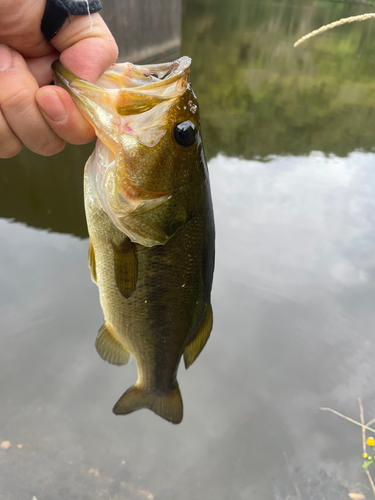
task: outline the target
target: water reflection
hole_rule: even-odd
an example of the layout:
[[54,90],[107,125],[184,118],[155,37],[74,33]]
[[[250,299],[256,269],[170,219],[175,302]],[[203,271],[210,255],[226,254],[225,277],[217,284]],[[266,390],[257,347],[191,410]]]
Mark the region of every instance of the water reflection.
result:
[[250,158],[275,154],[308,154],[312,149],[344,156],[358,147],[372,152],[373,144],[372,125],[375,119],[374,80],[374,63],[372,55],[375,49],[372,22],[351,24],[314,39],[293,50],[293,43],[302,35],[327,22],[369,11],[369,6],[342,2],[324,2],[294,1],[282,2],[235,0],[229,5],[224,1],[216,3],[196,0],[184,2],[182,51],[193,58],[192,80],[201,105],[202,125],[208,157],[224,152],[229,155]]
[[[213,295],[215,326],[210,342],[190,372],[180,370],[179,379],[186,410],[182,426],[174,427],[144,410],[119,420],[108,411],[120,392],[136,378],[135,364],[113,376],[114,368],[102,362],[95,352],[94,339],[102,319],[95,286],[88,280],[87,243],[69,235],[31,229],[22,224],[0,220],[0,331],[2,348],[0,352],[0,440],[9,440],[12,444],[8,451],[0,450],[0,492],[5,499],[24,498],[134,499],[191,500],[240,498],[345,500],[353,490],[372,497],[362,470],[361,430],[335,416],[318,411],[319,406],[330,406],[358,420],[357,396],[364,400],[367,421],[375,415],[374,391],[375,375],[373,355],[375,351],[373,298],[375,291],[374,156],[372,152],[372,22],[349,26],[302,46],[298,61],[307,75],[305,80],[289,46],[299,35],[327,21],[365,11],[363,6],[340,3],[207,2],[185,3],[183,51],[194,59],[193,83],[201,105],[206,149],[211,153],[210,170],[217,226],[217,263]],[[21,173],[16,175],[0,198],[1,216],[15,217]],[[44,210],[49,206],[39,194],[18,219],[42,227],[53,227],[34,222],[34,206]],[[68,171],[56,167],[54,190],[60,181],[67,207],[71,182],[63,183]],[[252,95],[251,108],[240,111],[241,100],[230,94],[237,88]],[[37,162],[28,175],[31,183],[42,184]],[[74,165],[78,186],[88,152]],[[243,87],[244,76],[261,78],[262,84]],[[69,215],[62,230],[69,231],[75,216]]]
[[[273,155],[303,155],[316,151],[343,156],[358,148],[367,151],[373,151],[373,123],[375,119],[375,91],[373,54],[375,50],[372,22],[356,23],[342,27],[310,41],[294,50],[293,42],[301,35],[328,21],[365,12],[369,6],[331,2],[280,2],[234,0],[229,6],[228,2],[190,1],[183,3],[183,36],[181,53],[193,58],[191,79],[200,104],[202,128],[208,160],[219,153],[251,159]],[[83,236],[88,234],[84,222],[81,173],[92,146],[81,148],[69,146],[55,158],[43,158],[26,151],[14,159],[0,161],[0,216],[25,222],[30,225]]]
[[24,148],[18,156],[8,160],[0,160],[0,217],[12,219],[39,228],[47,228],[56,232],[69,233],[81,237],[88,237],[87,228],[84,212],[83,189],[83,168],[93,148],[93,144],[80,147],[67,145],[64,151],[54,157],[42,157],[29,151]]
[[[99,500],[101,494],[116,499],[147,498],[145,492],[157,499],[225,498],[298,498],[295,483],[303,498],[344,499],[355,486],[366,493],[366,485],[361,474],[361,434],[355,426],[317,410],[319,406],[333,406],[357,418],[356,397],[364,398],[368,418],[374,415],[373,391],[375,376],[372,360],[374,349],[372,299],[375,291],[373,246],[375,186],[372,175],[375,154],[353,153],[346,159],[314,153],[306,157],[275,157],[263,162],[217,156],[209,162],[217,223],[217,270],[213,295],[215,326],[210,343],[190,371],[180,370],[179,379],[186,410],[184,422],[176,428],[144,410],[120,419],[113,416],[109,409],[123,387],[132,383],[136,375],[135,363],[113,377],[113,367],[102,362],[95,352],[94,341],[101,317],[96,288],[89,280],[87,266],[87,242],[68,236],[33,230],[19,224],[1,223],[1,326],[2,336],[0,392],[4,403],[0,415],[1,439],[12,441],[12,447],[0,456],[3,465],[23,475],[22,490],[38,498],[49,493],[59,500],[73,493]],[[11,471],[2,478],[2,489],[18,499],[22,488]],[[61,478],[69,478],[69,487]]]

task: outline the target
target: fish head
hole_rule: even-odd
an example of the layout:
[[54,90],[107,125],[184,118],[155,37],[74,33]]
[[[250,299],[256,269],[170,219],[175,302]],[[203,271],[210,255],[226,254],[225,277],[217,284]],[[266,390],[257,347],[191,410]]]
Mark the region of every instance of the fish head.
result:
[[103,207],[117,227],[121,226],[119,220],[130,207],[151,199],[167,196],[193,180],[196,175],[203,175],[196,163],[204,161],[200,130],[198,102],[189,81],[191,59],[185,56],[170,63],[140,66],[129,63],[113,64],[95,84],[83,80],[64,68],[58,60],[52,65],[56,83],[67,90],[86,119],[93,125],[98,139],[95,153],[90,160],[91,177],[96,188],[96,192]]

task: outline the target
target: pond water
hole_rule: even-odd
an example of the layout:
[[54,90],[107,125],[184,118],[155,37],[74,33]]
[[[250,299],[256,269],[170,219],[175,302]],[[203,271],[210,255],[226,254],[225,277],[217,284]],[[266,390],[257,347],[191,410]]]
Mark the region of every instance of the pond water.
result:
[[184,2],[182,52],[193,58],[192,83],[200,101],[204,144],[209,162],[217,232],[217,256],[213,292],[214,330],[198,361],[187,371],[181,366],[178,377],[184,401],[184,421],[176,427],[145,410],[123,417],[113,416],[111,407],[136,378],[135,363],[119,369],[100,360],[93,343],[102,321],[97,289],[92,283],[87,266],[87,233],[83,208],[82,169],[93,146],[68,147],[57,157],[43,158],[24,150],[18,157],[0,163],[0,442],[10,441],[11,447],[0,450],[0,500],[82,500],[160,500],[347,499],[350,492],[374,497],[363,470],[361,428],[318,408],[327,406],[359,420],[358,397],[363,399],[366,422],[375,417],[375,304],[375,158],[373,133],[375,118],[375,26],[373,20],[342,27],[293,50],[292,43],[300,36],[326,22],[372,10],[371,6],[341,2],[220,0]]

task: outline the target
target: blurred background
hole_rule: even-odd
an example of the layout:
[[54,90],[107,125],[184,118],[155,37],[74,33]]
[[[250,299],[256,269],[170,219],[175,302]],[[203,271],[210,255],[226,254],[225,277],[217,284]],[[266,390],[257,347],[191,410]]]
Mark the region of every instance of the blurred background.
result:
[[10,442],[0,449],[0,499],[81,500],[111,499],[204,500],[208,499],[341,500],[354,493],[375,498],[362,467],[362,429],[318,407],[330,407],[359,420],[358,397],[363,399],[366,422],[375,417],[374,308],[375,276],[375,79],[375,20],[346,25],[315,38],[293,50],[295,40],[325,23],[375,10],[370,1],[263,0],[163,0],[127,1],[104,0],[102,13],[120,45],[120,61],[144,62],[170,60],[185,54],[193,59],[191,81],[200,104],[203,140],[210,171],[217,230],[217,257],[213,291],[214,331],[201,356],[187,372],[182,366],[178,376],[186,410],[181,426],[172,426],[145,409],[123,418],[112,415],[112,406],[136,377],[135,363],[121,369],[102,362],[93,347],[102,316],[96,287],[92,284],[87,267],[87,233],[83,204],[82,180],[84,165],[94,146],[68,147],[56,157],[43,158],[24,149],[16,158],[0,161],[0,443]]

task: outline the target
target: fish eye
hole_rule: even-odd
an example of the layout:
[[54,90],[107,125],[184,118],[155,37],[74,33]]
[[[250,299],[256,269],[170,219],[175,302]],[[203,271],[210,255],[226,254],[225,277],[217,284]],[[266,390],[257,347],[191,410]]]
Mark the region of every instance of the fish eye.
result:
[[191,146],[195,140],[197,131],[194,123],[189,120],[176,124],[174,131],[174,137],[176,141],[180,146],[187,147]]

